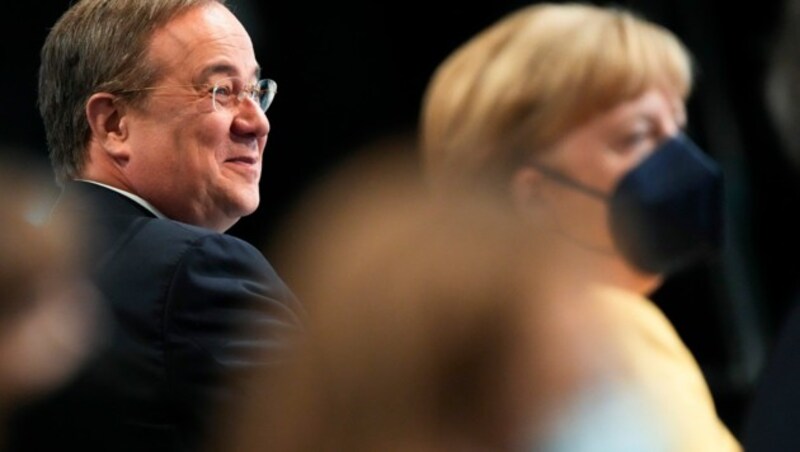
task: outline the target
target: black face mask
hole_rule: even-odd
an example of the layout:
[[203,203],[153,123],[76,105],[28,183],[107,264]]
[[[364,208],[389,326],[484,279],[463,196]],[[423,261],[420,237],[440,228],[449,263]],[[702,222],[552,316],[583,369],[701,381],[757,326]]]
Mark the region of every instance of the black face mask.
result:
[[610,196],[600,191],[582,184],[554,170],[534,164],[546,177],[608,202],[610,215],[610,228],[616,247],[627,260],[643,271],[651,273],[669,273],[713,255],[720,250],[722,242],[722,172],[717,164],[684,135],[678,135],[663,142],[650,156],[624,175]]

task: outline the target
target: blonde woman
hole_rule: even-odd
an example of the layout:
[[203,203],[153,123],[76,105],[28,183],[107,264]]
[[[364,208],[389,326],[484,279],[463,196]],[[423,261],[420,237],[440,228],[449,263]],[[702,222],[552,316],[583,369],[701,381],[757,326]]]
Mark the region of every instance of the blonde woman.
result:
[[564,275],[575,275],[570,284],[587,286],[591,303],[586,303],[610,328],[596,343],[599,356],[613,378],[644,391],[662,422],[676,451],[740,450],[740,445],[718,417],[709,390],[698,365],[665,316],[646,297],[659,286],[666,274],[713,253],[720,241],[721,175],[718,166],[680,132],[686,125],[685,103],[692,86],[691,56],[674,34],[625,10],[578,4],[537,4],[512,13],[465,43],[444,61],[432,77],[423,106],[422,138],[427,175],[439,194],[475,189],[493,193],[523,218],[545,218],[575,257],[571,265],[561,268]]

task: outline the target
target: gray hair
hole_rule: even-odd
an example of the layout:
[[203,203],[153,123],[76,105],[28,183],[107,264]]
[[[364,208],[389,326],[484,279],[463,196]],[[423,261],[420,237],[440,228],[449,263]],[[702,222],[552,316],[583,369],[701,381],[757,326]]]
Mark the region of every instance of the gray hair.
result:
[[[149,44],[154,31],[187,10],[212,3],[226,4],[225,0],[79,0],[61,16],[49,33],[42,49],[39,79],[38,105],[44,123],[51,161],[58,184],[81,175],[87,159],[87,145],[90,135],[90,128],[85,113],[85,105],[91,95],[98,92],[120,93],[124,90],[133,90],[153,84],[160,74],[146,57]],[[147,94],[143,92],[134,92],[130,97],[131,102],[141,101]]]

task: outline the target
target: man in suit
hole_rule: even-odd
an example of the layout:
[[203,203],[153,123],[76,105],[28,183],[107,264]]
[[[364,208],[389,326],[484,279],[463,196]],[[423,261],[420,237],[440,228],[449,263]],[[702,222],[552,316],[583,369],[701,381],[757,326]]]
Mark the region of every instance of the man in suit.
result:
[[56,177],[65,188],[53,214],[78,213],[93,225],[92,277],[111,310],[109,341],[77,377],[59,391],[19,413],[11,435],[12,450],[42,450],[196,450],[221,428],[219,413],[239,397],[237,379],[246,370],[276,362],[291,333],[299,330],[301,307],[264,257],[252,246],[223,232],[258,207],[262,158],[270,126],[265,114],[277,89],[273,81],[261,78],[250,36],[222,0],[82,0],[74,3],[52,28],[43,47],[39,79],[39,102]]

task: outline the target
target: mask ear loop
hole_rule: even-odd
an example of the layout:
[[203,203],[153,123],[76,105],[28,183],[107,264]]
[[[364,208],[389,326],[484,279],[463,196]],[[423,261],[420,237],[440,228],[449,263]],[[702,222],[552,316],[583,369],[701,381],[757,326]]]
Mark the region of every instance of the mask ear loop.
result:
[[[563,185],[577,190],[585,194],[604,201],[609,201],[612,197],[612,195],[578,181],[566,175],[559,171],[537,162],[533,160],[528,160],[525,164],[536,169],[549,178]],[[658,143],[654,152],[665,145],[668,142],[674,140],[682,143],[687,146],[694,146],[694,144],[683,132],[678,133]]]
[[526,164],[536,169],[549,178],[561,184],[579,191],[592,197],[605,201],[611,198],[609,195],[598,189],[588,186],[569,177],[556,170],[540,164],[536,162],[531,161]]
[[[556,170],[529,160],[526,164],[536,169],[548,178],[567,187],[575,189],[584,194],[601,201],[607,206],[611,197],[602,191],[584,184],[573,179]],[[559,220],[558,215],[553,214],[555,221],[555,227],[556,233],[563,237],[568,241],[585,250],[609,256],[616,255],[615,249],[608,249],[600,246],[592,245],[571,235]]]

